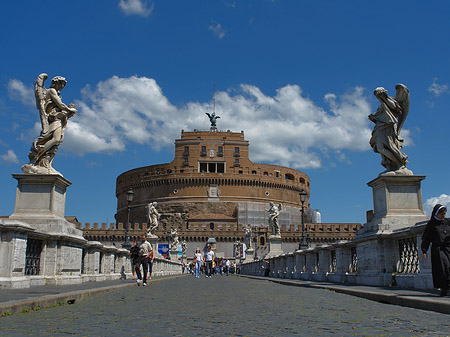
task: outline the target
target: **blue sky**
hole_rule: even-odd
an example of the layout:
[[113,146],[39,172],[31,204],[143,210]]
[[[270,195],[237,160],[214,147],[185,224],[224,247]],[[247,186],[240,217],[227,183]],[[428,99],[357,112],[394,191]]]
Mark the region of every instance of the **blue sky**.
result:
[[409,156],[408,168],[416,174],[428,176],[422,183],[423,198],[427,209],[437,201],[450,204],[448,136],[450,96],[450,1],[325,1],[281,0],[235,1],[107,0],[89,1],[5,1],[0,4],[1,54],[0,81],[0,215],[13,213],[16,182],[10,174],[21,172],[21,166],[27,162],[32,140],[39,135],[39,114],[35,106],[33,88],[36,77],[44,71],[52,78],[57,75],[66,77],[68,84],[61,94],[65,103],[74,102],[80,112],[70,120],[53,166],[73,183],[67,194],[66,215],[76,215],[81,222],[113,222],[116,208],[115,179],[121,173],[133,168],[172,161],[174,151],[174,139],[179,138],[181,130],[208,129],[210,124],[204,112],[211,111],[214,82],[216,89],[216,113],[222,117],[218,122],[218,129],[243,131],[250,142],[251,159],[255,162],[273,163],[293,167],[303,171],[311,177],[311,207],[321,210],[323,222],[365,222],[365,212],[372,208],[372,191],[366,184],[381,172],[380,158],[368,145],[372,126],[367,117],[378,105],[372,91],[382,85],[394,97],[396,83],[404,83],[411,91],[410,111],[402,132],[405,142],[404,152]]

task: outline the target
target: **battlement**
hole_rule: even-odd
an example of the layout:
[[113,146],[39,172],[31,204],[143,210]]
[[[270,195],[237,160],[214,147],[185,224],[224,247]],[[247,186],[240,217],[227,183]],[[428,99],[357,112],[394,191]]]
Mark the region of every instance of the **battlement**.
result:
[[[307,232],[314,232],[318,233],[323,232],[345,232],[354,233],[362,226],[358,223],[308,223],[304,225]],[[248,227],[241,224],[234,225],[230,224],[224,225],[217,225],[213,227],[206,225],[191,225],[187,228],[179,231],[184,233],[208,231],[215,232],[237,232],[244,231],[244,227]],[[107,223],[86,223],[82,224],[77,222],[76,227],[86,233],[100,231],[114,232],[123,231],[127,228],[124,223],[109,223],[109,227]],[[130,223],[129,232],[147,232],[149,227],[147,223]],[[288,233],[301,232],[302,230],[301,225],[292,225],[281,224],[281,233]],[[256,232],[268,230],[266,226],[261,225],[259,226],[253,226],[252,230]],[[160,232],[165,231],[161,223],[155,232]]]

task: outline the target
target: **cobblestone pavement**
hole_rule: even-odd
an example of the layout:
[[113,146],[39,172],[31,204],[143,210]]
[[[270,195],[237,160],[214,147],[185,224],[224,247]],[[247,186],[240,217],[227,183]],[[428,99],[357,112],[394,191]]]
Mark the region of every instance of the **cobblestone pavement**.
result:
[[210,279],[188,276],[153,283],[146,287],[129,287],[118,290],[74,304],[0,318],[0,336],[197,336],[290,336],[295,335],[326,336],[450,336],[450,315],[384,304],[326,290],[287,286],[266,281],[230,276],[216,276]]

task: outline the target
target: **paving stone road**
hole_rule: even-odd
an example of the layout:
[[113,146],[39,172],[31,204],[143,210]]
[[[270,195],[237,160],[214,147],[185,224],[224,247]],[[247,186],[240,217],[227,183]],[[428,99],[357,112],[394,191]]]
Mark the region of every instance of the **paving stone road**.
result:
[[232,276],[216,276],[211,279],[187,277],[159,281],[146,287],[128,287],[74,304],[0,318],[0,336],[195,336],[292,336],[296,335],[319,336],[450,336],[450,315],[384,304],[326,290],[287,286],[265,281]]

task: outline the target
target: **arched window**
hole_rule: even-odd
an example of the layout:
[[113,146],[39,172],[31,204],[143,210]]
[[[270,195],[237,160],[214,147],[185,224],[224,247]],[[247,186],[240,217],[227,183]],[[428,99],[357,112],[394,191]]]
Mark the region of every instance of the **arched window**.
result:
[[295,180],[294,176],[292,174],[288,173],[285,174],[285,179],[288,180]]

